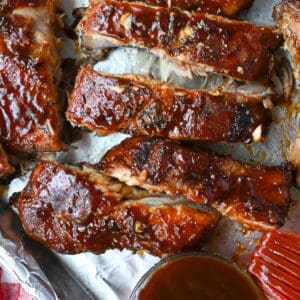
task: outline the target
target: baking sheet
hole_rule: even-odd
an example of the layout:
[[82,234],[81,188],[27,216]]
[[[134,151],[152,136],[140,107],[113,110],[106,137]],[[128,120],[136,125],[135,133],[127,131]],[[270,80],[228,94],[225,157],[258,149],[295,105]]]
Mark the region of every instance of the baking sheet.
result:
[[[70,270],[73,274],[88,290],[91,298],[107,300],[127,300],[133,288],[142,275],[154,264],[160,259],[148,254],[133,254],[129,251],[110,250],[100,256],[89,253],[74,255],[63,255],[55,254],[64,268]],[[271,126],[265,142],[253,145],[231,145],[219,143],[206,143],[205,146],[221,153],[232,153],[234,158],[246,161],[265,163],[271,165],[279,164],[285,162],[290,151],[295,137],[299,122],[299,117],[297,113],[290,113],[290,105],[282,108],[275,108],[273,114],[276,121]],[[215,75],[208,78],[198,77],[192,80],[176,76],[172,71],[170,64],[157,58],[146,51],[130,48],[122,48],[111,51],[105,60],[98,62],[95,66],[95,70],[113,73],[141,73],[150,75],[159,80],[165,80],[175,84],[189,88],[196,88],[211,87],[218,84],[222,78]],[[261,234],[257,232],[246,232],[238,225],[224,216],[211,239],[203,249],[215,253],[219,253],[242,264],[246,262],[250,252],[256,244],[256,240]],[[58,160],[64,163],[76,163],[84,161],[92,163],[97,163],[108,149],[128,136],[121,134],[114,134],[102,137],[95,133],[83,132],[82,138],[73,144],[74,148],[67,152],[62,152],[57,155]],[[256,0],[252,8],[242,15],[243,19],[252,21],[258,24],[267,25],[273,24],[272,7],[280,1],[264,0]],[[293,201],[287,221],[283,228],[300,234],[300,192],[293,187],[292,192]],[[22,190],[28,178],[27,174],[12,181],[3,197],[8,201],[13,192]],[[87,5],[89,1],[69,0],[62,0],[64,9],[68,16],[68,22],[72,22],[71,13],[73,8]],[[78,57],[71,40],[66,40],[63,52],[63,57]],[[48,290],[48,295],[35,293],[38,299],[55,299],[56,295],[50,295]],[[5,259],[5,255],[1,251],[7,243],[0,240],[1,245],[0,252],[0,258]],[[82,299],[82,295],[75,293],[68,299]],[[22,266],[31,274],[30,267],[32,263],[26,263]],[[16,261],[20,255],[15,252],[11,257]],[[7,267],[18,270],[18,266],[13,263]],[[25,281],[25,287],[32,291],[30,284]],[[294,103],[298,101],[298,96],[297,92],[293,99]],[[38,274],[44,274],[39,269]],[[65,286],[61,284],[61,290]]]

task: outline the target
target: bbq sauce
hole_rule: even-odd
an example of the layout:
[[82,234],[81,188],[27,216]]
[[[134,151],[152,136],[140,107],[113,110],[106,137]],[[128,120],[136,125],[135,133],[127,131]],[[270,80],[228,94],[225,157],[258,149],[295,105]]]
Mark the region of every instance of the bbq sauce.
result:
[[239,299],[248,300],[265,299],[258,288],[244,272],[239,270],[233,265],[220,258],[209,256],[185,256],[176,258],[164,263],[147,278],[144,283],[141,283],[140,288],[136,289],[131,296],[131,300],[137,299],[140,300],[181,300],[185,299],[192,300],[199,300],[203,299],[208,300],[232,300]]

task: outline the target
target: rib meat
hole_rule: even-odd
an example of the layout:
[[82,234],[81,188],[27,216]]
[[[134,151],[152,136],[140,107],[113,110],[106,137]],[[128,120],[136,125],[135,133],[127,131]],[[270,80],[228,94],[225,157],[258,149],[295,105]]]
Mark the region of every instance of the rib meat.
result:
[[300,79],[300,2],[297,0],[284,0],[278,5],[274,9],[273,15],[277,22],[279,28],[283,34],[285,41],[285,48],[290,51],[293,59],[294,65],[294,72],[295,78]]
[[55,161],[40,160],[33,171],[28,184],[17,200],[20,217],[26,233],[34,239],[59,252],[68,253],[78,253],[88,251],[99,253],[112,248],[138,250],[145,249],[156,255],[162,255],[175,253],[199,247],[219,220],[218,212],[207,207],[195,205],[194,203],[179,201],[172,201],[168,204],[163,202],[162,196],[157,195],[153,198],[140,199],[150,194],[144,191],[129,187],[109,177],[97,173],[90,166],[83,166],[82,169],[60,165]]
[[[27,152],[42,151],[54,151],[61,150],[61,143],[60,139],[61,125],[59,113],[57,89],[58,73],[60,62],[60,41],[54,34],[55,27],[58,22],[54,8],[54,2],[48,1],[9,1],[8,5],[3,8],[3,15],[0,14],[0,93],[1,97],[0,110],[0,140],[10,148]],[[44,6],[37,6],[39,3]]]
[[206,203],[211,205],[223,214],[252,229],[266,229],[283,225],[288,211],[290,200],[289,190],[291,183],[291,172],[288,166],[276,167],[267,167],[246,165],[234,160],[227,156],[222,156],[199,149],[192,149],[171,141],[160,138],[135,137],[126,140],[108,152],[100,163],[100,170],[107,175],[114,177],[131,186],[139,186],[151,191],[183,195],[189,199],[201,203]]
[[9,163],[8,158],[4,150],[0,144],[0,178],[2,178],[10,174],[14,173],[15,170],[13,166]]
[[69,105],[65,116],[73,125],[86,126],[103,134],[119,131],[132,134],[169,137],[174,139],[240,142],[259,141],[262,137],[263,128],[268,118],[267,111],[264,106],[262,97],[253,97],[240,94],[226,93],[201,90],[187,90],[178,87],[174,87],[167,83],[150,80],[143,76],[101,74],[87,67],[81,70],[77,78],[74,90],[69,97]]
[[38,9],[42,8],[46,8],[51,16],[51,17],[55,17],[54,13],[56,8],[58,8],[60,4],[60,0],[2,0],[0,4],[0,10],[1,14],[5,14],[10,13],[17,9],[23,9],[38,8]]
[[100,1],[92,1],[85,15],[79,23],[77,28],[81,39],[81,44],[84,51],[97,57],[105,49],[120,46],[132,46],[146,48],[159,57],[165,57],[174,63],[175,68],[181,75],[190,76],[194,74],[215,73],[246,81],[268,81],[273,68],[273,60],[272,50],[279,45],[280,38],[271,28],[259,27],[249,23],[231,20],[219,16],[197,13],[192,13],[174,8],[173,9],[149,6],[141,3],[120,2],[113,0],[102,0]]
[[[214,14],[221,15],[229,17],[233,17],[237,15],[241,11],[251,6],[254,0],[204,0],[206,1],[200,0],[169,0],[143,0],[139,2],[142,2],[151,5],[162,7],[177,7],[184,10],[197,11],[197,12]],[[135,0],[131,0],[128,2],[136,2]]]

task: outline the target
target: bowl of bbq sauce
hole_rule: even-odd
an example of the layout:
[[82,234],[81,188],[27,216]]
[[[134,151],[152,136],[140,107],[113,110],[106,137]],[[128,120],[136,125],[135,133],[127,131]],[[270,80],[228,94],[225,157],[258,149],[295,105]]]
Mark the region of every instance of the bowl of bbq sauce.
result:
[[254,283],[249,275],[235,264],[217,255],[212,255],[204,253],[186,253],[188,254],[175,255],[162,260],[148,271],[141,279],[136,286],[131,295],[130,300],[189,300],[236,300],[264,300],[266,299],[257,285]]

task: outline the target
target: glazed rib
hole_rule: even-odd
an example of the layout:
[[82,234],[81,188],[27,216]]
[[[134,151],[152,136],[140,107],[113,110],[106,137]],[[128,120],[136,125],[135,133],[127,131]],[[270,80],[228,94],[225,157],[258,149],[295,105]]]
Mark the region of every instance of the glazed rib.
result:
[[59,7],[60,3],[60,0],[5,0],[0,2],[0,11],[3,15],[8,13],[12,13],[14,10],[19,9],[44,8],[48,10],[50,15],[55,16],[51,14],[55,13],[55,9]]
[[173,139],[241,142],[258,141],[262,139],[265,125],[268,119],[268,113],[264,106],[262,97],[253,97],[240,94],[226,93],[201,90],[188,90],[178,87],[174,87],[169,84],[147,79],[146,77],[139,75],[121,75],[101,74],[85,66],[78,75],[74,89],[69,98],[69,104],[66,113],[66,117],[73,125],[85,126],[102,134],[106,134],[119,131],[131,134],[169,137]]
[[78,253],[87,251],[100,253],[113,248],[122,249],[127,248],[135,251],[145,249],[156,255],[162,255],[175,253],[199,247],[220,219],[217,211],[190,202],[174,201],[169,204],[163,203],[163,197],[157,195],[153,198],[140,199],[150,194],[127,186],[113,179],[95,172],[91,167],[85,166],[81,169],[73,167],[63,166],[53,161],[41,160],[33,171],[28,184],[17,200],[20,217],[26,233],[34,239],[59,252],[66,253]]
[[[251,6],[254,0],[204,0],[206,1],[200,0],[175,0],[171,1],[165,0],[141,0],[140,2],[147,3],[145,4],[169,8],[173,7],[177,7],[183,10],[197,11],[197,12],[214,14],[221,15],[229,17],[233,17],[237,15],[241,11]],[[132,1],[130,0],[129,2],[139,2],[134,0]]]
[[8,158],[2,146],[0,144],[0,178],[6,177],[6,176],[11,174],[14,173],[15,170],[13,166],[9,163]]
[[3,10],[8,13],[0,17],[1,21],[0,32],[0,91],[1,96],[0,111],[0,140],[11,149],[27,152],[44,151],[54,151],[61,150],[61,121],[59,115],[59,110],[57,90],[57,86],[60,61],[60,41],[54,34],[55,27],[58,22],[53,3],[49,1],[40,1],[42,6],[33,5],[30,1],[13,1]]
[[131,186],[139,186],[151,191],[182,195],[196,202],[210,204],[223,214],[252,229],[264,229],[282,226],[288,213],[290,199],[289,189],[291,184],[291,172],[288,166],[278,167],[267,167],[246,165],[234,160],[227,156],[222,156],[199,149],[192,149],[171,141],[160,138],[134,137],[126,140],[107,152],[100,163],[100,170],[107,175],[114,177]]
[[164,57],[173,62],[175,69],[179,74],[191,77],[195,74],[216,73],[245,81],[259,81],[264,82],[268,80],[273,69],[273,60],[272,50],[279,45],[280,37],[273,32],[272,28],[260,27],[245,22],[230,20],[219,16],[189,12],[176,9],[153,7],[140,3],[121,2],[112,0],[92,1],[86,13],[77,26],[83,50],[87,53],[97,57],[104,49],[120,46],[130,46],[146,48],[159,57]]
[[294,66],[294,74],[295,78],[300,79],[300,2],[296,0],[284,0],[278,5],[274,9],[273,15],[277,22],[279,28],[283,34],[285,41],[285,47],[291,54],[293,60]]

